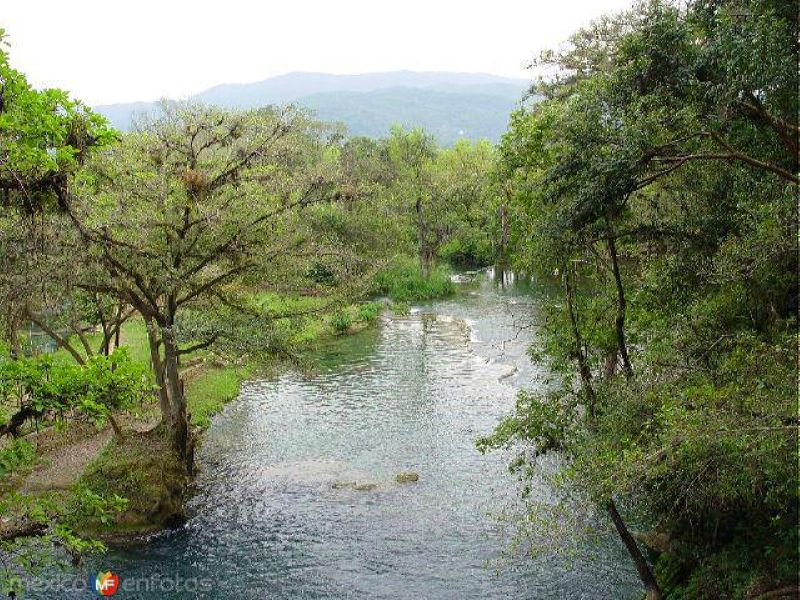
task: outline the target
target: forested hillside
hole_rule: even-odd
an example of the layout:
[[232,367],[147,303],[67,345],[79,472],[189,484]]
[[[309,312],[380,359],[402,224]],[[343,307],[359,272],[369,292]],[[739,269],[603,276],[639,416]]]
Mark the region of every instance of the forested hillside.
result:
[[[459,139],[498,141],[507,126],[510,113],[519,105],[529,86],[526,81],[479,74],[407,72],[402,71],[359,75],[337,75],[310,73],[292,73],[255,83],[220,85],[194,95],[191,100],[231,109],[248,109],[274,104],[292,103],[312,109],[321,120],[343,123],[351,134],[378,137],[386,136],[394,124],[409,128],[423,127],[433,133],[439,143],[450,145]],[[137,114],[158,112],[157,103],[135,102],[95,107],[98,112],[106,116],[116,128],[129,130]]]

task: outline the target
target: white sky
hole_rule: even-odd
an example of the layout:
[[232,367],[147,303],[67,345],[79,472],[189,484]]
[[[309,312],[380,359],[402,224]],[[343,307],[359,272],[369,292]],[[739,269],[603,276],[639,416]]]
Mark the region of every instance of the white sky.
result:
[[34,85],[63,87],[90,104],[183,97],[221,83],[250,82],[291,71],[355,73],[406,69],[479,72],[526,78],[525,64],[543,48],[558,45],[574,30],[604,12],[626,8],[632,0],[249,0],[135,0],[0,0],[0,25],[9,36],[12,65],[23,71]]

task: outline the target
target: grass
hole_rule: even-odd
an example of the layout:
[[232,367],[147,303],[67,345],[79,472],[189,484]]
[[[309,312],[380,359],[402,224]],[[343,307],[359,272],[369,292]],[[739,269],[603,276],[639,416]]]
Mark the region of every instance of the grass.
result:
[[[361,328],[375,321],[382,306],[378,303],[370,302],[342,307],[333,312],[325,311],[327,301],[323,298],[312,296],[285,296],[270,292],[258,293],[257,300],[264,310],[275,315],[298,315],[280,318],[279,323],[290,337],[290,344],[305,350],[324,339]],[[205,365],[186,378],[186,389],[187,409],[191,416],[192,425],[204,429],[210,426],[211,418],[238,395],[241,381],[251,375],[255,369],[251,366],[227,366]],[[142,318],[132,318],[122,325],[121,344],[126,347],[132,360],[148,369],[150,360],[147,331]],[[65,349],[58,349],[53,355],[55,361],[69,363],[75,360]],[[205,350],[186,355],[183,359],[186,363],[210,357],[210,352]],[[96,347],[103,337],[99,332],[86,335],[90,344]],[[153,411],[149,405],[136,412],[145,415]],[[81,343],[74,343],[75,347],[85,356]]]
[[455,286],[451,280],[449,271],[444,266],[437,266],[425,277],[417,260],[410,257],[399,257],[388,267],[376,275],[376,284],[380,292],[390,297],[393,301],[403,303],[436,299],[452,295],[455,291]]
[[[122,325],[120,338],[121,344],[127,347],[131,359],[135,362],[145,365],[149,365],[149,352],[146,329],[143,320],[139,318],[131,318]],[[72,364],[75,360],[69,352],[61,347],[51,354],[55,362]],[[98,349],[102,340],[102,333],[97,332],[85,334],[90,345],[94,350]],[[74,335],[69,341],[82,357],[86,358],[86,352],[79,340]]]
[[241,381],[247,377],[252,371],[247,367],[220,367],[212,366],[204,369],[195,376],[188,379],[185,388],[187,403],[187,410],[191,417],[191,424],[204,430],[210,426],[212,417],[222,410],[224,406],[238,395]]
[[[187,410],[192,414],[192,424],[204,429],[210,425],[210,418],[238,394],[240,380],[248,375],[248,369],[234,366],[227,367],[210,366],[202,367],[200,371],[187,379],[186,384]],[[150,357],[146,327],[142,318],[132,318],[122,325],[121,343],[127,350],[132,361],[149,369]],[[74,359],[66,350],[60,348],[52,354],[56,362],[73,363]],[[207,351],[199,351],[183,356],[183,362],[191,362],[208,357],[211,354]],[[87,337],[91,345],[98,345],[102,338],[102,333],[91,333]],[[154,406],[147,405],[136,411],[140,415],[152,414]],[[75,343],[76,348],[85,356],[82,345]]]
[[358,330],[374,322],[379,314],[382,306],[379,302],[368,302],[338,307],[328,305],[327,299],[314,296],[282,296],[268,291],[257,296],[262,308],[276,315],[293,315],[297,316],[280,318],[276,325],[283,328],[289,337],[290,344],[301,349],[308,349],[327,338]]

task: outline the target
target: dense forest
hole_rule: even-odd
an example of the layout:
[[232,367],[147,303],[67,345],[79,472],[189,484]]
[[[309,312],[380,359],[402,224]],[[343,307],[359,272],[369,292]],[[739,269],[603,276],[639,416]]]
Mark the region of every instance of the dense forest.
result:
[[[307,350],[376,325],[380,312],[408,313],[410,305],[458,293],[451,270],[494,265],[556,292],[545,306],[530,360],[547,369],[547,385],[519,391],[513,411],[491,431],[477,432],[476,452],[513,454],[505,487],[522,490],[512,549],[531,557],[565,553],[606,527],[618,537],[648,599],[785,598],[798,597],[798,184],[800,177],[798,137],[798,4],[784,0],[658,0],[598,20],[535,61],[543,76],[513,114],[500,143],[461,140],[445,147],[426,129],[394,127],[382,137],[361,137],[290,104],[235,110],[191,102],[166,102],[126,133],[59,89],[35,90],[0,47],[0,314],[2,325],[0,376],[0,582],[12,598],[25,593],[25,577],[56,565],[77,564],[121,537],[153,532],[185,520],[187,495],[197,471],[195,455],[214,414],[237,395],[241,381],[287,368],[304,369]],[[56,445],[105,430],[110,438],[66,487],[41,490],[29,486],[48,444]],[[544,482],[553,490],[549,502],[532,492]]]

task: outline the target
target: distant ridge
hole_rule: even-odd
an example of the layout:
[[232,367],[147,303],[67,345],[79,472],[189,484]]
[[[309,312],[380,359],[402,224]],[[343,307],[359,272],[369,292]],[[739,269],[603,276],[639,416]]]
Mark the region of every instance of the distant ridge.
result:
[[[393,72],[341,75],[321,73],[294,72],[251,83],[218,85],[194,95],[189,99],[226,108],[242,109],[275,104],[295,103],[310,108],[323,120],[343,122],[351,135],[385,136],[393,124],[424,127],[434,133],[441,143],[450,144],[460,138],[498,140],[507,127],[509,114],[517,106],[530,85],[529,81],[477,73],[392,71]],[[126,131],[131,127],[134,116],[156,110],[156,102],[133,102],[96,106],[96,110],[107,117],[115,127]]]

